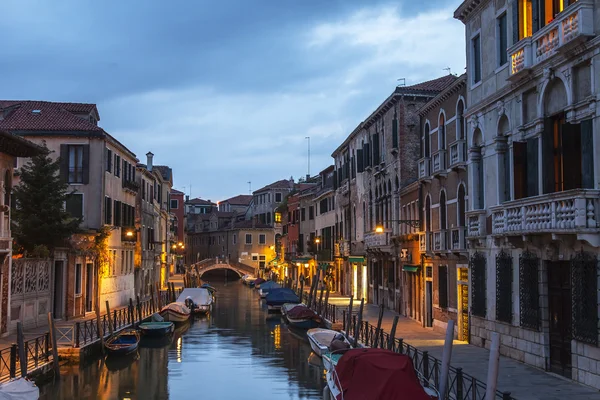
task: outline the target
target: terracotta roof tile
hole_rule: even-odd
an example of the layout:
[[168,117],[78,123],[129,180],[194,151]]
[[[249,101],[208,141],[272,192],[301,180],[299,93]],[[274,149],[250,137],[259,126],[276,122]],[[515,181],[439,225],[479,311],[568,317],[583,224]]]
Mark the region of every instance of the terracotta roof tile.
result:
[[186,201],[186,204],[203,205],[211,205],[215,206],[218,205],[207,200],[204,200],[199,198],[195,198],[193,199],[188,200],[190,201]]
[[284,179],[283,179],[263,187],[262,188],[255,191],[254,193],[259,192],[270,189],[291,189],[293,186],[293,182],[292,184],[290,180]]
[[97,113],[96,105],[83,103],[61,103],[41,101],[18,101],[0,100],[0,114],[3,118],[0,121],[0,128],[9,131],[70,131],[103,132],[103,129],[91,122],[76,115],[78,113]]
[[250,204],[254,196],[250,195],[239,195],[225,200],[222,202],[226,202],[232,205],[244,205],[246,206]]
[[404,90],[431,91],[438,92],[444,89],[459,77],[450,74],[439,78],[419,83],[414,85],[403,87],[399,87],[400,90]]

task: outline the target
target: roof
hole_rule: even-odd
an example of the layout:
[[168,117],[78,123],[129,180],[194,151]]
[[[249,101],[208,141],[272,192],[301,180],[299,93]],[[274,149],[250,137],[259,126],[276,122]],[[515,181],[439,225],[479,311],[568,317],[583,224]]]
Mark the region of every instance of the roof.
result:
[[11,131],[68,131],[91,132],[103,132],[102,128],[88,120],[76,115],[83,113],[89,114],[93,112],[97,115],[96,104],[78,103],[67,103],[40,101],[22,101],[0,100],[0,109],[2,117],[0,120],[0,129]]
[[217,212],[212,212],[218,216],[216,217],[223,218],[228,218],[232,217],[238,213],[234,212],[229,212],[215,211]]
[[453,95],[460,92],[460,90],[466,87],[466,74],[464,74],[452,81],[435,97],[422,107],[419,110],[419,115],[424,116],[437,107],[441,105],[445,101]]
[[166,166],[158,165],[156,165],[152,168],[158,170],[161,175],[163,179],[168,181],[172,179],[172,170],[170,167]]
[[439,78],[409,86],[399,87],[397,89],[402,92],[407,91],[418,91],[433,92],[437,92],[441,91],[457,79],[455,75],[450,74]]
[[233,205],[244,205],[246,206],[250,204],[254,196],[250,195],[238,195],[223,201]]
[[466,0],[454,11],[454,18],[459,20],[465,22],[471,13],[482,3],[486,3],[486,0]]
[[204,200],[199,198],[195,198],[187,201],[186,200],[186,204],[201,205],[211,205],[215,206],[218,204],[213,203],[209,200]]
[[274,228],[270,225],[264,223],[252,221],[253,220],[243,220],[245,221],[240,221],[236,222],[232,229],[246,229],[250,228],[259,229],[270,229]]
[[15,157],[30,157],[42,153],[47,152],[47,149],[28,140],[8,132],[0,130],[0,151]]
[[290,181],[290,180],[284,179],[275,182],[263,187],[262,188],[255,191],[252,193],[257,193],[263,191],[271,189],[287,189],[291,190],[293,186],[293,182]]
[[171,191],[171,195],[184,195],[184,192],[182,192],[176,189],[172,189]]

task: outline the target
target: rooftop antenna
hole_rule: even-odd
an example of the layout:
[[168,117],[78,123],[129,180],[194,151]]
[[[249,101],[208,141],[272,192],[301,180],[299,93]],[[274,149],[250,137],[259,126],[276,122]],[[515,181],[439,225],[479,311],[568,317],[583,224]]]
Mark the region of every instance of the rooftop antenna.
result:
[[252,194],[251,187],[251,181],[246,182],[248,183],[249,187],[249,194],[251,195]]
[[307,179],[309,179],[310,175],[310,136],[309,138],[308,136],[304,138],[308,140],[308,166],[307,175]]
[[445,67],[447,68],[442,69],[448,71],[448,74],[451,75],[451,68],[449,67]]
[[400,87],[406,86],[406,78],[400,78],[396,80],[400,83],[398,83],[397,86]]

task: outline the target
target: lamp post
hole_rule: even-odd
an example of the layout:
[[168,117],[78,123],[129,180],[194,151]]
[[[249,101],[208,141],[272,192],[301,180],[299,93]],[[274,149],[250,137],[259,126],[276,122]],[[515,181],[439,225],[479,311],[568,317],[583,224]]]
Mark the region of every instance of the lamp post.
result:
[[316,244],[315,259],[315,265],[317,272],[317,279],[319,279],[320,274],[319,270],[318,259],[318,254],[320,241],[320,237],[315,237],[314,242]]
[[[185,251],[185,246],[182,242],[178,242],[178,243],[172,245],[172,249],[175,257],[176,259],[180,259],[183,257],[181,253],[184,249]],[[180,266],[178,262],[177,264],[177,268],[179,271]]]

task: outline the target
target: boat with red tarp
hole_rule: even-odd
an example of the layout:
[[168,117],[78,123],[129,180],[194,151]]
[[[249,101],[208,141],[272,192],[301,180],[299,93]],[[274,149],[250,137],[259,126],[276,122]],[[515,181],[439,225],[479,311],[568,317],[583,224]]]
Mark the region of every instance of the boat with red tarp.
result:
[[428,400],[439,399],[439,395],[435,389],[428,387],[423,387],[414,368],[412,360],[409,356],[382,349],[365,348],[347,350],[341,357],[335,366],[327,371],[327,383],[330,390],[332,399],[339,400]]
[[318,328],[323,322],[322,318],[314,311],[303,304],[291,305],[287,303],[281,307],[282,313],[289,323],[291,325],[297,328],[306,329]]

